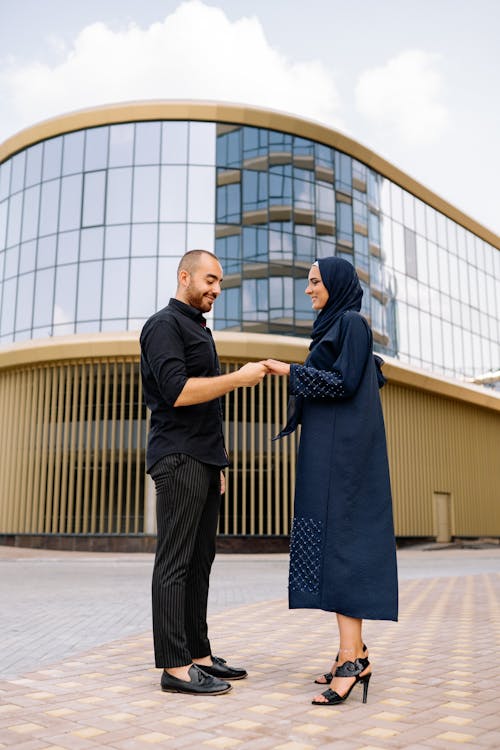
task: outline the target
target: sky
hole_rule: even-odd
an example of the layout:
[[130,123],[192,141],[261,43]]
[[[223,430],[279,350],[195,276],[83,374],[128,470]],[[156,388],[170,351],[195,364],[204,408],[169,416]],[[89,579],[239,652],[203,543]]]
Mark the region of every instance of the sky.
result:
[[0,0],[0,142],[40,120],[71,111],[106,103],[142,99],[194,99],[227,101],[271,108],[320,122],[351,136],[500,236],[500,43],[500,2],[496,0],[89,0]]

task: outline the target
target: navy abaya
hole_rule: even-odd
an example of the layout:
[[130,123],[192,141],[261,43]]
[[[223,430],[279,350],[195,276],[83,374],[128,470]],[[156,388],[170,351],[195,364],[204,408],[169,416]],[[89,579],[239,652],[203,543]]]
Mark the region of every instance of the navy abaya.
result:
[[362,292],[354,267],[342,258],[325,258],[318,261],[322,281],[329,293],[329,300],[316,319],[310,353],[304,365],[290,365],[290,392],[296,403],[294,415],[281,435],[289,434],[300,420],[302,426],[298,458],[294,513],[290,551],[289,608],[316,608],[358,618],[397,620],[398,602],[396,559],[391,494],[384,424],[378,387],[385,382],[379,370],[380,360],[372,355],[372,334],[368,323],[360,313]]

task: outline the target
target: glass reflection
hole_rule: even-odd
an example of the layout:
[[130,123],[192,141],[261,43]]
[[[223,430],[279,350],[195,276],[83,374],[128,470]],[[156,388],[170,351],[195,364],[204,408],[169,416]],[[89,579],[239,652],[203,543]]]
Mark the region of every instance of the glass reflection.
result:
[[31,146],[0,164],[0,341],[18,339],[58,333],[137,327],[174,292],[177,261],[186,249],[201,247],[215,250],[223,264],[227,286],[215,310],[215,328],[308,335],[314,315],[303,290],[309,264],[316,258],[336,254],[355,264],[364,288],[363,312],[371,319],[375,348],[409,362],[460,375],[495,367],[499,354],[500,252],[361,162],[320,143],[263,128],[220,123],[151,121],[98,127],[59,136]]

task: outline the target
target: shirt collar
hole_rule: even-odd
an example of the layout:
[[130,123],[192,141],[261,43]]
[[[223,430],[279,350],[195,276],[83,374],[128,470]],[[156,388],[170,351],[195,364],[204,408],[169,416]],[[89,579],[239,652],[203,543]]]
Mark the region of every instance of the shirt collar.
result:
[[171,298],[169,302],[169,306],[174,308],[183,314],[191,318],[199,324],[206,328],[206,320],[201,311],[181,301],[174,298]]

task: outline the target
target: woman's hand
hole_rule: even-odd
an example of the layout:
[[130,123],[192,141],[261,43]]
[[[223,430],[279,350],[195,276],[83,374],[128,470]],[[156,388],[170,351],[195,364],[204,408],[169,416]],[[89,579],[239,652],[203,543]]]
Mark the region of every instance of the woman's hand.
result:
[[284,375],[289,376],[290,372],[290,364],[276,360],[272,359],[268,359],[264,361],[264,362],[270,374],[279,375]]
[[225,475],[224,471],[220,471],[220,494],[223,495],[225,494],[226,484],[225,479]]

